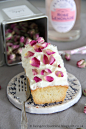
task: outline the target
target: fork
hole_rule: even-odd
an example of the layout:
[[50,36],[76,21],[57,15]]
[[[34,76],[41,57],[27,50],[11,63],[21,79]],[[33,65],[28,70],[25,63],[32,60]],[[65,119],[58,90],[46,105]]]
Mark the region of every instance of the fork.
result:
[[22,109],[21,118],[21,129],[27,129],[27,119],[25,109],[25,101],[29,98],[30,94],[29,86],[28,85],[27,81],[26,79],[26,84],[25,86],[25,82],[24,77],[22,82],[21,77],[19,81],[17,78],[16,94],[16,96],[19,97],[22,105]]

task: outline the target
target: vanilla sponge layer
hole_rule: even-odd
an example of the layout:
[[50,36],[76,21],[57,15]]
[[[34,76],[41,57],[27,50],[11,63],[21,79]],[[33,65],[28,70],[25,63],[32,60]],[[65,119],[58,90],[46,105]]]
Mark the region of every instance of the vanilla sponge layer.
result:
[[[64,101],[64,100],[66,96],[66,94],[68,87],[67,85],[63,86],[59,85],[61,86],[56,85],[58,86],[49,86],[42,88],[38,88],[35,90],[31,90],[31,93],[35,104],[39,104],[52,103],[57,102]],[[30,85],[29,77],[28,80],[28,81]]]

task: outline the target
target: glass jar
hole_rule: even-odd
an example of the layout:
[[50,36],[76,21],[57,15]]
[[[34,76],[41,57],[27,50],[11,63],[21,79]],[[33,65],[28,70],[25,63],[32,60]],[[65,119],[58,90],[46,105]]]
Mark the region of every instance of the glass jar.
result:
[[48,17],[49,30],[48,31],[48,38],[55,41],[69,41],[78,39],[80,36],[80,16],[81,4],[81,0],[46,0],[46,14]]

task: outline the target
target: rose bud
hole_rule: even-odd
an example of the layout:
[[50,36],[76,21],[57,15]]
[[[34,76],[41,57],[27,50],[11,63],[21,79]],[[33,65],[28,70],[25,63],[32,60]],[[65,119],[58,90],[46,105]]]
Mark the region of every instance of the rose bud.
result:
[[37,33],[36,34],[35,33],[33,37],[36,41],[39,37],[39,34]]
[[68,62],[70,59],[70,54],[66,53],[65,54],[65,58]]
[[86,89],[83,89],[83,95],[86,96]]
[[20,39],[20,43],[23,43],[25,41],[25,37],[23,36],[21,36]]
[[18,54],[20,54],[20,56],[22,52],[22,48],[19,48],[18,50]]
[[7,33],[12,33],[12,30],[10,29],[8,29],[5,31],[5,35],[9,34]]
[[7,46],[9,47],[5,48],[7,49],[7,54],[9,55],[12,51],[12,47]]
[[86,64],[85,59],[84,59],[77,61],[76,66],[77,64],[77,67],[81,68],[85,68],[86,66]]
[[6,40],[10,40],[12,37],[12,33],[8,33],[6,36]]
[[15,54],[11,54],[10,56],[9,54],[9,59],[11,60],[15,60],[16,56]]
[[86,105],[85,103],[84,110],[85,115],[86,113]]

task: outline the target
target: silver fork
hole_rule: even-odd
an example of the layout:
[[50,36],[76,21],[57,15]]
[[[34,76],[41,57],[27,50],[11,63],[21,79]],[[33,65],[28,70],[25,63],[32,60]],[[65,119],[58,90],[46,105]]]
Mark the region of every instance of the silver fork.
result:
[[[26,117],[26,112],[25,112],[25,102],[29,97],[30,96],[30,90],[29,90],[29,87],[26,79],[26,85],[25,84],[24,78],[22,82],[21,77],[20,80],[17,79],[16,96],[19,97],[22,105],[22,113],[21,113],[21,129],[27,129],[27,117]],[[18,82],[19,81],[19,82]]]

